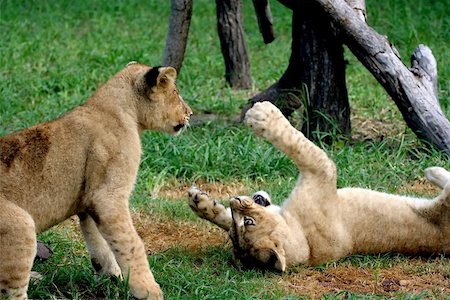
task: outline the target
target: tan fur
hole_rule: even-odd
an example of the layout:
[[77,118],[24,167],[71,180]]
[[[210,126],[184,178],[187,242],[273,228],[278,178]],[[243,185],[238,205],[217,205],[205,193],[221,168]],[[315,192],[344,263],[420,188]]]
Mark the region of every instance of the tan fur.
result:
[[[192,111],[181,98],[175,85],[176,71],[170,67],[151,68],[141,64],[131,63],[101,87],[83,104],[57,120],[41,124],[0,138],[0,294],[15,299],[26,299],[29,276],[36,250],[36,235],[74,215],[79,215],[81,227],[94,267],[107,274],[128,276],[131,293],[137,298],[162,299],[162,293],[149,268],[145,249],[133,226],[128,207],[128,200],[134,185],[141,157],[140,133],[144,130],[154,130],[177,134],[182,126],[187,124]],[[154,79],[152,87],[146,78]]]
[[290,196],[280,207],[273,205],[262,206],[257,204],[255,198],[243,196],[232,199],[230,203],[231,211],[216,201],[210,200],[207,194],[194,187],[189,192],[189,205],[197,215],[227,230],[232,240],[236,257],[246,264],[283,271],[290,266],[303,263],[313,265],[341,258],[348,255],[358,253],[377,253],[396,252],[408,254],[441,253],[450,254],[450,171],[437,167],[428,168],[425,172],[427,178],[443,190],[435,199],[420,199],[383,193],[361,188],[336,189],[336,166],[323,151],[307,139],[291,125],[276,107],[269,102],[257,103],[247,112],[245,121],[255,133],[267,139],[292,159],[300,170],[301,176]]

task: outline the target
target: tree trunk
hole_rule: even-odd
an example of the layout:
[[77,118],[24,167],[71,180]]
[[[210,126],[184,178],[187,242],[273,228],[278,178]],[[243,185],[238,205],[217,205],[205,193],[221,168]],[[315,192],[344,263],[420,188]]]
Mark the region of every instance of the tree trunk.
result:
[[225,78],[227,82],[231,87],[239,89],[246,89],[251,87],[250,65],[248,57],[246,44],[243,31],[242,5],[241,0],[216,0],[216,5],[218,32],[220,40],[222,54],[223,54],[225,66]]
[[430,49],[423,45],[416,49],[413,56],[412,69],[408,69],[401,61],[396,50],[390,44],[386,37],[380,35],[360,19],[343,0],[316,0],[327,14],[340,29],[350,50],[373,75],[385,89],[395,102],[407,124],[419,138],[429,142],[439,149],[450,155],[450,123],[440,108],[436,88],[437,76],[436,63]]
[[173,66],[179,73],[181,69],[188,38],[190,23],[192,15],[193,0],[171,0],[171,11],[169,21],[169,26],[162,64],[166,66]]
[[[348,136],[350,132],[350,110],[345,80],[345,66],[343,54],[343,47],[330,23],[324,22],[325,16],[319,6],[311,1],[303,1],[294,4],[288,3],[293,10],[291,54],[288,67],[280,79],[266,90],[253,97],[243,109],[241,116],[256,102],[265,101],[272,101],[286,116],[303,106],[304,121],[302,130],[308,138],[315,139],[329,133],[340,133]],[[331,137],[327,136],[324,141],[330,143]]]

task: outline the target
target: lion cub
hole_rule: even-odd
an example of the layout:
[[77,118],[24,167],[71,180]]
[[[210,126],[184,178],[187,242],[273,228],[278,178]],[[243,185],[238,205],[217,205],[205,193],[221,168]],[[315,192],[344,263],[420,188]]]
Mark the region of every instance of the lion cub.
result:
[[194,187],[189,190],[189,205],[197,215],[219,226],[228,232],[233,244],[235,257],[239,259],[246,265],[285,271],[287,267],[303,263],[315,265],[356,253],[373,253],[396,252],[408,254],[433,253],[450,253],[450,172],[438,167],[428,168],[425,172],[426,178],[442,189],[441,194],[432,200],[413,198],[383,193],[361,188],[336,189],[336,167],[323,150],[317,147],[294,128],[275,106],[268,102],[257,103],[247,112],[245,121],[256,134],[265,138],[290,157],[299,169],[301,176],[289,199],[285,200],[281,207],[271,205],[270,198],[265,192],[258,192],[252,198],[243,196],[232,199],[230,203],[231,209],[227,209],[219,203],[208,198],[207,194]]
[[151,67],[133,62],[129,64],[96,91],[85,103],[57,120],[40,124],[0,138],[0,298],[25,299],[31,270],[36,251],[36,235],[74,215],[79,215],[81,228],[94,268],[106,274],[128,276],[131,293],[138,298],[162,299],[162,293],[149,268],[145,248],[132,223],[128,207],[128,200],[134,185],[141,157],[140,133],[145,129],[176,134],[188,123],[192,111],[179,95],[175,82],[177,73],[173,67]]

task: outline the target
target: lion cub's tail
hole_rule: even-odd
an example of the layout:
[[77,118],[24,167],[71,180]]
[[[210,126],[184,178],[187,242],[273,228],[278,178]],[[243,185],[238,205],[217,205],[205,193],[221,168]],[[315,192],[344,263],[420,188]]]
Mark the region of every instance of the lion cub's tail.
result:
[[430,167],[425,170],[425,175],[428,180],[434,184],[442,189],[442,192],[434,199],[432,204],[424,208],[421,214],[426,217],[433,223],[442,225],[450,231],[450,172],[443,168],[439,167]]
[[450,184],[450,172],[445,169],[441,167],[430,167],[425,170],[425,175],[426,177],[429,181],[442,189],[444,189],[446,185]]

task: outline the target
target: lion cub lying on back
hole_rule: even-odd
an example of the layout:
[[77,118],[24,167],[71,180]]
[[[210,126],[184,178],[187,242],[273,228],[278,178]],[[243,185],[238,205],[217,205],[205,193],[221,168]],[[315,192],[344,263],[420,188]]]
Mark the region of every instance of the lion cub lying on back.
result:
[[27,288],[36,248],[36,234],[75,215],[79,215],[81,228],[92,262],[97,271],[118,276],[127,276],[131,292],[137,298],[162,299],[162,293],[149,268],[145,248],[133,226],[128,207],[128,200],[135,182],[141,154],[140,133],[147,129],[176,134],[187,124],[192,111],[180,97],[175,83],[176,71],[171,67],[150,67],[135,63],[131,63],[101,87],[82,105],[57,120],[32,127],[0,138],[0,298],[22,299],[27,297]]
[[275,106],[268,102],[257,103],[247,112],[245,120],[255,133],[267,139],[292,159],[300,170],[301,177],[289,198],[280,207],[270,204],[270,199],[265,192],[258,192],[252,197],[237,197],[231,200],[231,211],[215,201],[210,200],[206,194],[194,187],[189,190],[189,205],[197,215],[219,226],[228,232],[233,243],[235,257],[242,261],[244,265],[268,268],[284,271],[287,267],[301,263],[314,264],[335,260],[354,253],[371,253],[398,252],[408,254],[433,253],[437,252],[450,253],[450,172],[438,167],[428,168],[425,173],[428,179],[442,189],[441,195],[432,200],[393,195],[360,188],[336,189],[336,167],[323,151],[307,139],[289,123]]

